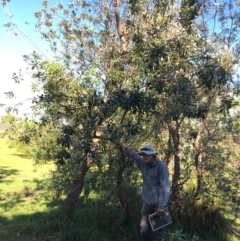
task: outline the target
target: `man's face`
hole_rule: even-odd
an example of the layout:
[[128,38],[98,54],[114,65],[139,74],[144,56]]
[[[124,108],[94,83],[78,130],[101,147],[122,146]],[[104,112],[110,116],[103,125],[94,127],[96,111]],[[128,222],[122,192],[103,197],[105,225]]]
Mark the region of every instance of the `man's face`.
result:
[[153,163],[155,159],[155,155],[149,155],[142,153],[141,155],[145,162],[145,163],[149,164]]

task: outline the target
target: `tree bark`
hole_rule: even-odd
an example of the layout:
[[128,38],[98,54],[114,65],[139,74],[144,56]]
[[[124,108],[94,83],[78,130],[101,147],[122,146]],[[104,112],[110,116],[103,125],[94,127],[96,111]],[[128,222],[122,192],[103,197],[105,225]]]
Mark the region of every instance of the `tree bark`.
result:
[[[123,193],[123,184],[122,186],[123,180],[123,174],[124,170],[125,156],[122,150],[121,151],[121,155],[120,160],[121,158],[121,164],[118,170],[116,182],[116,190],[117,196],[121,205],[123,209],[123,216],[120,224],[124,226],[128,224],[129,218],[129,204]],[[122,60],[120,68],[123,72],[124,70],[124,55],[127,50],[126,30],[125,29],[122,25],[121,23],[120,8],[119,0],[114,0],[113,2],[115,17],[117,30],[121,45],[121,58]],[[123,121],[127,112],[126,110],[120,122],[121,125]]]
[[202,151],[201,148],[201,142],[205,129],[206,131],[208,113],[211,106],[211,104],[216,94],[216,92],[213,92],[213,94],[209,96],[207,104],[208,112],[204,113],[203,112],[202,120],[202,124],[199,130],[198,131],[197,137],[194,143],[193,142],[194,152],[195,150],[194,159],[195,167],[197,180],[197,184],[196,188],[195,197],[196,199],[198,197],[201,191],[202,187],[203,179],[202,174],[202,170],[201,163],[200,159]]
[[169,130],[168,131],[168,143],[166,156],[165,161],[166,159],[166,165],[168,166],[173,159],[174,157],[173,153],[172,149],[173,151],[172,140],[172,136]]
[[121,205],[123,209],[123,214],[122,218],[121,223],[122,226],[126,226],[128,224],[129,218],[129,203],[125,197],[124,193],[123,184],[122,186],[123,180],[123,173],[125,169],[124,165],[125,161],[125,156],[122,150],[121,151],[121,164],[118,170],[117,175],[116,186],[116,190],[117,196]]
[[[200,161],[199,158],[201,155],[201,147],[200,149],[201,135],[203,134],[204,130],[205,123],[204,125],[203,123],[199,131],[196,139],[193,146],[194,146],[195,153],[194,156],[194,161],[196,173],[197,181],[197,185],[195,194],[195,198],[197,198],[200,193],[202,185],[202,169],[200,165]],[[203,120],[203,122],[206,122],[206,120]]]
[[79,166],[79,170],[74,179],[72,187],[70,191],[61,208],[60,214],[59,215],[60,219],[64,218],[65,217],[71,217],[78,200],[83,188],[84,184],[84,179],[87,172],[89,168],[91,161],[88,155],[86,158],[86,160],[82,161]]
[[180,141],[179,138],[178,128],[178,124],[176,124],[175,128],[173,125],[170,117],[167,117],[166,120],[169,132],[173,142],[174,150],[174,169],[172,181],[172,192],[171,199],[173,203],[173,215],[177,220],[180,216],[181,204],[182,198],[180,186],[180,166],[181,154],[179,146]]
[[123,52],[126,52],[127,50],[127,46],[126,35],[125,37],[126,32],[124,28],[122,27],[120,14],[119,5],[119,0],[114,0],[114,4],[115,14],[116,23],[119,39],[120,37],[121,44],[121,48]]

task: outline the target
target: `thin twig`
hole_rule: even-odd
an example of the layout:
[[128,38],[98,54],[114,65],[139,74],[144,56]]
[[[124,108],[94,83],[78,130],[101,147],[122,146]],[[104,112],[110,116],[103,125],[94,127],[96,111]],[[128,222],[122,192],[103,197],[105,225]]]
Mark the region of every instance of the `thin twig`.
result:
[[49,60],[50,60],[38,47],[32,39],[22,30],[13,18],[8,9],[8,7],[5,7],[4,10],[6,14],[10,20],[11,22],[18,31],[31,42],[36,49],[44,56]]

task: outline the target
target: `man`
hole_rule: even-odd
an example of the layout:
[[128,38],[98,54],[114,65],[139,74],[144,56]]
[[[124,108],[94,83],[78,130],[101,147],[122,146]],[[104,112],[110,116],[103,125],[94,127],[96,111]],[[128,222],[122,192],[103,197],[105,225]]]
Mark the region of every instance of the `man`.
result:
[[[170,189],[168,170],[166,165],[156,157],[157,153],[151,145],[146,145],[141,148],[141,151],[138,153],[129,148],[123,143],[119,143],[120,147],[125,151],[127,155],[133,159],[142,173],[143,183],[142,192],[142,196],[143,204],[141,212],[140,231],[143,241],[153,241],[152,232],[148,217],[152,213],[156,212],[160,215],[163,215],[168,204]],[[160,229],[155,231],[157,240],[164,240],[164,229]]]

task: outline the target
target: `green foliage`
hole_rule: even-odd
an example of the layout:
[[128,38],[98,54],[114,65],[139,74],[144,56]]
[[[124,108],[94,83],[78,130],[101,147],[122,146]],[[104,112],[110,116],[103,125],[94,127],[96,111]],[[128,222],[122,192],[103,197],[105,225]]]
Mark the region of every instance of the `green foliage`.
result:
[[[225,222],[218,210],[217,206],[210,205],[213,196],[222,194],[232,210],[237,210],[236,205],[239,195],[239,184],[233,177],[239,176],[239,167],[237,163],[237,153],[232,142],[227,143],[230,128],[223,128],[229,123],[227,114],[234,105],[234,96],[228,86],[233,84],[232,75],[235,65],[239,63],[237,16],[238,8],[235,15],[231,3],[226,3],[221,6],[208,2],[201,4],[196,1],[182,1],[179,7],[172,1],[134,1],[122,2],[120,7],[109,2],[94,1],[90,4],[85,1],[71,2],[68,7],[58,4],[52,7],[47,1],[43,1],[43,9],[35,14],[37,21],[36,27],[42,38],[48,41],[55,58],[49,61],[37,53],[25,57],[33,72],[34,88],[41,91],[33,101],[33,112],[39,117],[37,122],[17,119],[11,117],[7,120],[11,125],[7,135],[18,145],[40,163],[54,160],[57,165],[49,185],[50,191],[56,199],[68,195],[82,164],[89,157],[89,170],[85,176],[84,197],[79,205],[100,204],[100,200],[92,200],[93,191],[99,191],[97,199],[109,198],[97,212],[97,219],[93,219],[88,210],[77,210],[77,219],[81,221],[82,229],[77,226],[74,219],[59,224],[63,236],[68,240],[75,239],[79,236],[84,239],[102,237],[107,240],[112,236],[116,240],[132,240],[133,229],[123,230],[118,213],[124,214],[125,207],[121,207],[120,196],[125,198],[132,208],[137,208],[138,196],[132,195],[139,192],[140,179],[132,162],[124,157],[116,145],[121,139],[137,150],[142,143],[153,143],[159,151],[160,157],[168,163],[173,194],[172,203],[175,208],[178,204],[184,235],[179,229],[169,237],[173,240],[197,240],[196,232],[200,236],[204,233],[213,237],[220,228],[217,218]],[[184,203],[180,196],[186,194],[185,185],[194,185],[194,189]],[[107,236],[103,236],[110,226],[113,231]],[[84,220],[94,224],[91,230]],[[192,201],[200,197],[201,204]],[[185,236],[185,231],[191,233],[192,237]],[[120,189],[123,193],[111,194]],[[233,126],[236,131],[237,119]],[[210,19],[215,24],[209,25]],[[15,80],[19,80],[18,76],[14,75]],[[215,230],[208,230],[209,225]],[[209,206],[205,210],[205,202]],[[236,202],[231,202],[232,197]],[[210,221],[216,225],[210,225]],[[118,229],[120,233],[114,233]]]
[[209,60],[209,58],[204,65],[202,69],[199,70],[199,78],[202,84],[202,85],[207,86],[210,90],[218,86],[220,87],[226,85],[229,79],[229,76],[225,69],[213,60]]
[[[33,239],[41,241],[51,238],[51,240],[83,240],[88,239],[93,241],[98,240],[113,240],[126,241],[139,239],[139,223],[141,203],[140,200],[141,178],[138,171],[134,168],[134,174],[129,166],[127,169],[123,186],[125,194],[129,201],[131,206],[130,218],[131,222],[127,228],[120,227],[120,222],[123,211],[117,200],[114,190],[109,196],[109,190],[113,190],[114,186],[114,176],[110,173],[117,168],[116,155],[114,152],[107,158],[109,165],[113,165],[113,170],[100,162],[98,169],[99,175],[95,176],[96,171],[94,167],[85,178],[86,182],[85,190],[79,201],[72,218],[60,221],[56,217],[56,209],[64,196],[63,192],[54,197],[53,193],[46,192],[46,178],[42,175],[38,176],[39,182],[33,181],[37,188],[35,189],[22,189],[21,185],[28,185],[32,182],[32,178],[36,178],[37,173],[39,174],[43,173],[42,168],[47,169],[48,167],[38,167],[38,170],[31,172],[32,165],[32,161],[21,156],[14,156],[15,150],[7,148],[5,143],[1,141],[1,157],[2,158],[1,164],[12,165],[9,170],[1,168],[4,172],[2,176],[1,189],[4,192],[19,194],[18,199],[14,199],[12,195],[3,195],[10,200],[6,203],[1,199],[1,206],[6,209],[1,217],[1,223],[4,228],[0,231],[2,240],[7,241],[11,237],[20,241],[29,241]],[[222,217],[220,213],[215,209],[216,205],[211,203],[202,204],[197,202],[195,205],[190,195],[184,199],[185,201],[183,216],[181,222],[174,222],[167,230],[168,239],[174,241],[184,240],[195,241],[205,240],[209,241],[230,240],[235,240],[227,237],[220,222],[228,223]],[[62,172],[62,177],[59,179],[53,176],[61,173],[56,171],[52,177],[55,181],[60,180],[65,180],[66,193],[71,184],[70,180],[66,178],[69,170],[65,169],[70,166],[64,164]],[[216,229],[220,226],[221,230],[215,238],[212,236],[202,239],[202,233],[197,236],[197,230],[203,230],[209,233],[216,233]],[[26,165],[29,169],[22,184],[18,181],[22,174],[26,173]],[[55,190],[64,183],[56,183]],[[35,212],[36,209],[41,209],[41,212]],[[13,218],[5,219],[6,215]],[[5,179],[13,181],[7,183]],[[187,234],[186,229],[191,229]],[[226,203],[222,204],[226,209]],[[19,165],[20,162],[25,164]]]
[[193,0],[183,0],[181,3],[181,10],[179,16],[180,14],[180,20],[179,20],[182,25],[187,31],[189,34],[193,30],[192,27],[193,22],[196,18],[198,14],[198,12],[201,6],[200,5],[199,1]]
[[180,229],[175,229],[177,230],[173,230],[169,231],[168,236],[168,240],[171,241],[199,241],[201,240],[198,236],[194,235],[191,237],[191,235],[184,234],[184,232]]
[[[207,239],[211,236],[211,239],[222,240],[227,240],[227,232],[228,234],[227,228],[230,224],[228,220],[224,217],[223,213],[220,208],[218,208],[214,205],[214,201],[207,200],[201,201],[201,199],[197,200],[190,200],[193,198],[189,195],[184,200],[183,215],[181,220],[181,224],[184,228],[184,232],[192,234],[195,234],[202,239]],[[223,205],[223,209],[224,207],[226,205]]]

